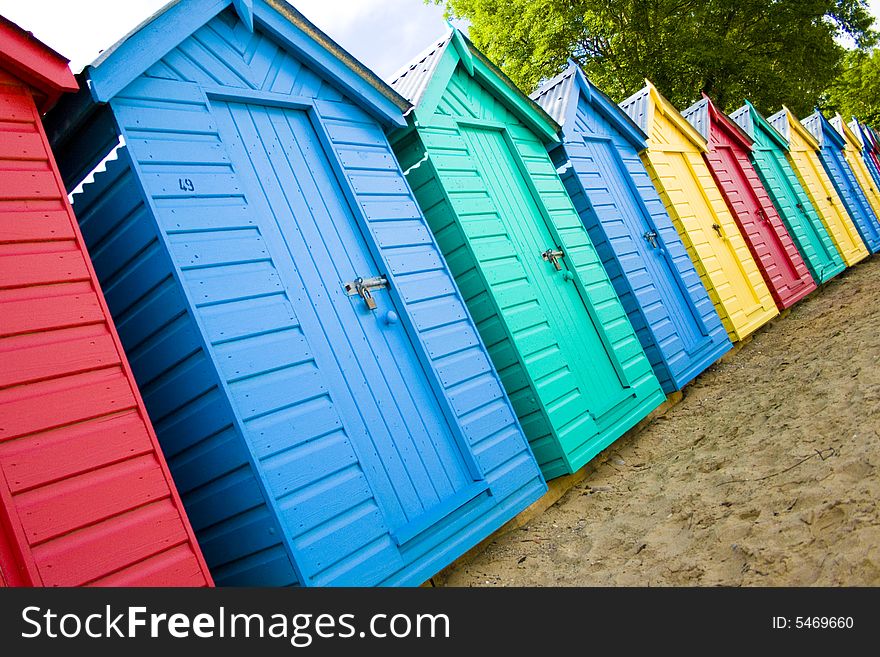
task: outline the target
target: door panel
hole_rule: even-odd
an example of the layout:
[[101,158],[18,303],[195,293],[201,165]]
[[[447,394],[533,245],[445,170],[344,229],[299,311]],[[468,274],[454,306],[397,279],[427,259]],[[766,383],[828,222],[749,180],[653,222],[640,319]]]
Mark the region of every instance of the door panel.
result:
[[[604,328],[597,319],[589,301],[585,301],[573,281],[566,281],[563,274],[542,258],[542,252],[559,246],[550,231],[501,132],[496,130],[461,126],[461,131],[504,227],[531,286],[547,316],[550,327],[581,394],[588,398],[591,414],[597,418],[612,412],[635,393],[622,375],[622,367],[608,342]],[[561,262],[564,271],[567,265],[564,256]]]
[[763,159],[772,168],[773,174],[780,182],[780,187],[785,195],[786,201],[793,211],[802,217],[802,229],[815,249],[817,250],[823,261],[829,262],[833,259],[826,243],[819,231],[818,227],[807,217],[807,210],[797,197],[788,180],[787,174],[782,163],[778,158],[783,156],[769,155]]
[[751,232],[758,232],[761,241],[769,251],[768,266],[770,276],[779,276],[783,279],[774,285],[779,289],[797,290],[803,284],[781,238],[772,225],[770,217],[762,217],[763,209],[760,200],[752,187],[751,182],[735,152],[728,146],[720,145],[716,147],[715,156],[719,158],[719,165],[731,176],[733,183],[732,187],[739,193],[744,209],[749,215]]
[[[698,254],[734,331],[739,334],[751,332],[749,329],[763,323],[763,319],[776,312],[775,304],[765,309],[753,281],[746,269],[738,250],[753,263],[751,256],[735,223],[729,213],[719,216],[698,178],[698,173],[711,181],[711,175],[700,154],[693,152],[667,152],[657,155],[667,166],[668,180],[674,180],[679,187],[675,194],[683,203],[679,212],[690,212],[690,217],[681,216],[694,248]],[[756,268],[754,274],[761,287],[766,290]],[[768,304],[773,302],[767,291]],[[719,197],[716,202],[723,204],[723,200]]]
[[[640,259],[648,269],[652,279],[687,353],[692,355],[710,344],[709,336],[690,296],[685,289],[678,271],[671,262],[668,250],[664,248],[658,231],[645,207],[637,200],[637,191],[627,187],[631,180],[617,148],[607,139],[581,135],[587,157],[581,160],[579,167],[596,175],[592,178],[597,186],[585,190],[588,197],[591,191],[606,194],[613,200],[614,210],[623,220],[632,236]],[[658,248],[652,247],[644,236],[649,230],[657,235]],[[623,184],[611,184],[611,181],[623,181]]]
[[240,103],[214,103],[214,109],[222,139],[246,190],[248,203],[257,209],[259,230],[290,299],[322,385],[358,455],[358,459],[393,534],[404,527],[412,527],[462,495],[474,483],[454,437],[406,333],[399,323],[385,322],[386,312],[402,313],[384,288],[372,291],[379,308],[371,312],[359,296],[347,296],[343,283],[384,273],[373,258],[306,112]]

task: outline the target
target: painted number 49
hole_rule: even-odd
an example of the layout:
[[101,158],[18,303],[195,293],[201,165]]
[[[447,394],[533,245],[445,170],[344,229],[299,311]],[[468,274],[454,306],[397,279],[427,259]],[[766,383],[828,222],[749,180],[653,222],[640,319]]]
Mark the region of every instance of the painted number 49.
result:
[[179,186],[181,190],[189,192],[194,192],[195,188],[194,184],[192,180],[188,178],[179,178]]

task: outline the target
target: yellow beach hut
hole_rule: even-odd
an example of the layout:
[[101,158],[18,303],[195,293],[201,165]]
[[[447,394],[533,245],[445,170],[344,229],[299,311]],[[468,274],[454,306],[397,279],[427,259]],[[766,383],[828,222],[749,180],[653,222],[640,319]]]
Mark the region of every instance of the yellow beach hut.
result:
[[768,122],[788,140],[790,148],[788,152],[788,156],[800,182],[807,193],[847,266],[851,266],[868,256],[869,251],[860,237],[854,224],[823,166],[818,153],[819,145],[816,139],[786,106],[780,111],[768,118]]
[[779,313],[770,292],[703,158],[708,145],[699,132],[646,80],[646,86],[619,105],[649,135],[648,148],[641,153],[642,160],[672,219],[732,341],[740,341]]
[[863,146],[860,139],[843,119],[838,112],[830,121],[831,125],[843,136],[845,143],[844,156],[875,214],[877,219],[880,219],[880,192],[863,158]]

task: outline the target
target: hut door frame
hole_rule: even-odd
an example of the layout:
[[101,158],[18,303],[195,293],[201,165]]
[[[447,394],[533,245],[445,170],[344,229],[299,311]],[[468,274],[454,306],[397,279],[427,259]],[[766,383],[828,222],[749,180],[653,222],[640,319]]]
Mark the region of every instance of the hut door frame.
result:
[[[358,227],[361,238],[375,261],[385,266],[385,276],[388,281],[387,291],[398,308],[404,309],[408,306],[401,296],[393,273],[388,265],[374,236],[370,230],[366,216],[357,199],[356,194],[333,145],[319,109],[312,98],[261,91],[253,91],[216,86],[203,86],[202,91],[213,114],[213,101],[261,105],[305,112],[316,135],[324,156],[330,165],[331,172]],[[440,386],[429,356],[409,313],[401,312],[398,320],[403,328],[435,397],[466,469],[475,483],[486,481],[485,475],[475,458],[445,391]],[[439,248],[434,241],[434,246],[439,253]],[[402,179],[404,174],[399,170]]]
[[[456,126],[468,126],[496,131],[500,133],[515,166],[548,231],[555,243],[564,246],[563,240],[528,171],[527,166],[510,134],[507,124],[490,120],[455,117]],[[605,330],[598,330],[597,334],[615,372],[624,389],[633,389],[633,383],[626,374],[615,350],[609,340]],[[573,282],[586,312],[595,326],[603,327],[592,302],[581,278],[576,272],[576,268],[572,266]],[[572,212],[576,213],[572,207]]]

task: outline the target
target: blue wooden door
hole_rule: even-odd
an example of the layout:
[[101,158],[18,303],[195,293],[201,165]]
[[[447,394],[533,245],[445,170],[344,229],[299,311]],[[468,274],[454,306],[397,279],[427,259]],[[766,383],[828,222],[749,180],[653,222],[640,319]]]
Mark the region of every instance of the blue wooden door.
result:
[[[686,351],[690,357],[697,357],[702,350],[711,346],[711,339],[693,300],[663,243],[659,230],[635,187],[617,148],[609,137],[580,133],[583,150],[580,154],[577,142],[567,146],[572,157],[578,157],[579,176],[592,208],[601,221],[613,215],[623,220],[635,246],[639,260],[644,263],[666,308]],[[598,205],[592,200],[602,198],[602,204]]]
[[[401,545],[486,489],[486,483],[475,480],[404,327],[395,315],[400,312],[386,288],[371,292],[378,307],[371,311],[361,297],[346,294],[344,283],[383,274],[346,199],[308,114],[304,111],[232,102],[217,102],[212,105],[222,139],[241,182],[247,203],[256,209],[259,230],[266,243],[272,261],[292,303],[301,334],[305,375],[316,384],[304,391],[298,404],[325,403],[332,407],[347,439],[351,442],[393,539]],[[378,178],[376,184],[404,185],[402,178]],[[328,481],[328,504],[333,504],[333,481]],[[339,463],[340,471],[352,464]]]

